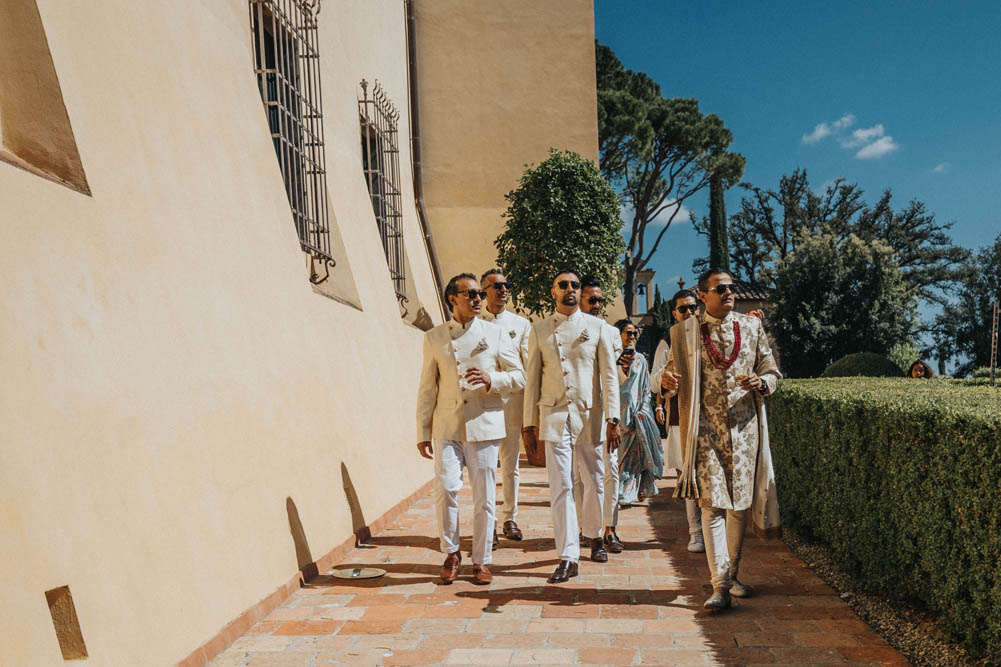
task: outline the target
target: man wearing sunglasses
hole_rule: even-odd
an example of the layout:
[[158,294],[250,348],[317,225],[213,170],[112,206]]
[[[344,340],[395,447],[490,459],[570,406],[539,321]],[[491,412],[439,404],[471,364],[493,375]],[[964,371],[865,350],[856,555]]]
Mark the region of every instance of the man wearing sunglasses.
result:
[[620,438],[618,429],[619,395],[612,339],[603,321],[580,312],[579,306],[581,283],[576,271],[560,271],[554,278],[551,290],[557,312],[534,323],[530,333],[523,418],[526,448],[533,453],[541,444],[545,449],[556,546],[561,561],[548,581],[559,584],[577,576],[580,546],[573,488],[573,468],[578,468],[584,486],[581,531],[590,542],[593,554],[602,548],[601,532],[602,526],[603,470],[600,435],[591,437],[585,445],[579,442],[584,428],[595,424],[601,429],[602,412],[607,418],[604,423],[608,447],[617,450]]
[[451,584],[457,577],[460,569],[458,493],[462,485],[462,466],[468,470],[474,501],[472,558],[473,562],[473,583],[486,585],[493,581],[487,565],[492,561],[492,542],[495,532],[495,484],[499,442],[506,437],[503,394],[524,389],[525,379],[521,357],[507,334],[500,327],[479,318],[485,295],[473,274],[463,273],[450,279],[444,294],[452,310],[452,319],[426,332],[417,402],[418,450],[424,458],[433,459],[436,480],[435,495],[441,549],[446,555],[441,574],[442,583]]
[[[501,442],[499,450],[499,465],[501,473],[503,494],[502,526],[503,534],[510,540],[521,541],[523,534],[516,522],[518,500],[520,439],[522,425],[524,392],[519,391],[504,395],[504,409],[506,429],[506,436]],[[506,309],[510,296],[512,285],[499,269],[490,269],[481,276],[480,286],[486,293],[486,307],[482,313],[483,319],[492,322],[501,328],[518,351],[523,364],[527,358],[530,324],[529,320]]]
[[[679,471],[683,468],[684,454],[680,435],[678,401],[677,395],[669,396],[663,382],[667,375],[664,371],[668,361],[670,342],[668,334],[658,345],[655,355],[655,369],[651,376],[651,387],[657,388],[658,396],[656,412],[657,422],[666,427],[666,437],[664,441],[665,467],[673,468]],[[669,308],[675,322],[682,322],[700,314],[695,291],[688,289],[683,289],[674,294],[669,303]],[[705,553],[705,546],[701,523],[701,514],[697,501],[688,498],[685,503],[690,539],[686,550],[695,553]]]
[[[606,444],[603,426],[604,418],[616,415],[600,415],[601,419],[595,423],[590,423],[582,432],[577,445],[587,444],[596,436],[599,440],[604,470],[602,488],[603,548],[596,549],[592,548],[592,560],[599,562],[607,562],[607,552],[620,553],[625,549],[617,534],[619,469],[617,450],[611,450]],[[592,276],[584,276],[581,281],[581,309],[584,313],[600,318],[601,310],[605,302],[602,289],[597,279]],[[603,321],[613,344],[613,352],[620,366],[624,363],[631,365],[635,352],[624,356],[621,338],[617,329]],[[584,485],[578,470],[574,469],[574,495],[579,527],[584,525],[582,514]],[[595,391],[600,392],[599,377],[595,376]]]
[[747,597],[752,591],[738,580],[743,537],[749,516],[760,531],[774,533],[779,524],[777,499],[762,398],[776,390],[780,376],[760,319],[734,312],[734,287],[731,275],[723,269],[710,269],[699,276],[699,294],[707,309],[701,318],[690,318],[671,327],[671,350],[661,386],[678,395],[679,424],[685,458],[675,495],[681,499],[698,499],[713,592],[703,606],[717,610],[729,608],[732,597]]

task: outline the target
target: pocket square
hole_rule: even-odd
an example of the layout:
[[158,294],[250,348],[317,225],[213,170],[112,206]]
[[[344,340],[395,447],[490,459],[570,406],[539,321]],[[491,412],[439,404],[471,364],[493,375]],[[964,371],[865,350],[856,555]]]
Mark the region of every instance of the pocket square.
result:
[[487,350],[489,346],[485,338],[482,338],[473,350],[472,353],[474,355]]
[[510,330],[509,333],[509,335],[512,339],[516,337],[516,333],[514,330]]
[[590,334],[588,330],[584,329],[581,333],[579,337],[579,340],[584,341],[586,341],[590,339]]

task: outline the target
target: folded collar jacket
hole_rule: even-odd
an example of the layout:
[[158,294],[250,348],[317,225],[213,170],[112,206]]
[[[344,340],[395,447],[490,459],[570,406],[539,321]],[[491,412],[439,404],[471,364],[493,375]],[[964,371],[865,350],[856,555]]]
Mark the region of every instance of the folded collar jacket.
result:
[[603,413],[611,418],[619,416],[619,393],[611,328],[598,318],[585,314],[578,310],[569,317],[556,313],[533,324],[529,342],[523,421],[524,425],[539,427],[538,440],[554,442],[558,441],[568,420],[575,442],[592,418],[592,409],[597,413],[594,418],[599,424]]
[[[502,394],[523,390],[525,377],[520,355],[507,332],[500,327],[476,317],[464,326],[452,320],[434,328],[425,334],[422,366],[417,403],[417,423],[418,443],[433,439],[476,442],[503,439],[506,434]],[[482,385],[473,390],[460,387],[459,367],[468,362],[489,373],[491,380],[490,390],[485,390]]]

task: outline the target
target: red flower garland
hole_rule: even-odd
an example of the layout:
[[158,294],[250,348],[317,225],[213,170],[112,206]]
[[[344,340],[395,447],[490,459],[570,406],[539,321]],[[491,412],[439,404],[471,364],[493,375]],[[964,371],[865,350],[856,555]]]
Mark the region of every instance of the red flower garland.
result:
[[701,323],[701,330],[704,346],[714,366],[721,370],[726,370],[736,361],[741,349],[741,333],[738,321],[734,319],[733,324],[735,341],[732,352],[729,358],[724,358],[723,355],[713,342],[710,335],[708,323]]

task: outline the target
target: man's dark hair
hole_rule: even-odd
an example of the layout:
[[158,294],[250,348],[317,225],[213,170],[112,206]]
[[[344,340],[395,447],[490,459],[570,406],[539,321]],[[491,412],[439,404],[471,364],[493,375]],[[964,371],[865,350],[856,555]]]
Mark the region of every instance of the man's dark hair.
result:
[[492,268],[483,273],[480,279],[481,284],[488,276],[495,275],[503,275],[503,272],[498,268]]
[[472,279],[475,283],[476,277],[473,273],[461,273],[451,278],[448,283],[444,291],[445,301],[449,304],[449,297],[458,294],[457,283],[463,279]]
[[563,274],[572,274],[580,280],[580,274],[576,270],[568,268],[564,268],[559,270],[555,273],[551,282],[555,282],[556,278]]
[[693,298],[698,304],[698,297],[694,290],[690,289],[682,289],[674,294],[668,303],[669,305],[669,311],[673,312],[675,309],[679,300],[686,298]]
[[627,318],[623,318],[615,322],[613,326],[618,329],[620,333],[624,331],[627,326],[632,325],[635,327],[635,325],[631,320]]
[[581,278],[581,284],[582,288],[602,288],[597,278],[592,275],[587,275],[582,277]]
[[732,274],[728,270],[718,267],[712,267],[700,273],[698,280],[698,289],[703,292],[708,291],[708,281],[712,276],[720,274],[725,274],[733,278]]

